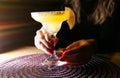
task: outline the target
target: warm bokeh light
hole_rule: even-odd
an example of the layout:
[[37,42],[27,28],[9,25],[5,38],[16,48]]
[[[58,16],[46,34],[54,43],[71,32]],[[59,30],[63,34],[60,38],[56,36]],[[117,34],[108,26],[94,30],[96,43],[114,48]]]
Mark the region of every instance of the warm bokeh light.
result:
[[31,18],[30,13],[31,9],[34,9],[34,7],[30,6],[31,4],[32,3],[25,5],[27,3],[23,3],[23,5],[21,1],[21,3],[9,1],[10,0],[6,1],[2,1],[0,0],[0,52],[2,52],[8,50],[12,48],[14,48],[20,45],[27,44],[28,42],[28,45],[31,40],[32,42],[30,43],[33,43],[33,37],[35,33],[37,26],[38,26],[40,25]]

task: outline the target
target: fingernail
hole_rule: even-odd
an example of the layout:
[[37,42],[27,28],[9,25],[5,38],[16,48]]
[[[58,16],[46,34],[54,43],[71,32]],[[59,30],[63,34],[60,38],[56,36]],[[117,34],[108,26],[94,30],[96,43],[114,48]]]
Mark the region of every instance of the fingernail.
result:
[[54,54],[50,51],[47,53],[50,55]]

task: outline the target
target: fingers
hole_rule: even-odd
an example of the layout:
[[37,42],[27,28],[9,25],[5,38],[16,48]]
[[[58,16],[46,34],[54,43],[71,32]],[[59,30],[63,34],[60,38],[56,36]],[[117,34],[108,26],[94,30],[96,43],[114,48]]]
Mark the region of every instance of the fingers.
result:
[[52,54],[53,51],[52,48],[49,48],[45,46],[42,42],[40,42],[38,37],[36,36],[33,38],[35,39],[34,42],[35,46],[39,49],[46,53],[47,54]]
[[[42,28],[41,29],[41,33],[43,34],[45,35],[43,35],[45,40],[50,43],[54,43],[53,40],[52,40],[50,35]],[[38,30],[38,32],[39,32],[39,31]]]
[[87,40],[79,40],[77,41],[72,43],[72,44],[65,48],[63,55],[67,55],[76,53],[77,52],[79,51],[77,50],[82,51],[85,47],[89,46],[89,44]]
[[61,61],[74,62],[78,60],[79,59],[77,59],[79,54],[78,53],[74,53],[76,54],[67,55],[60,58]]
[[46,33],[48,32],[45,32],[42,28],[40,31],[39,29],[36,33],[36,36],[34,38],[34,43],[37,48],[42,50],[43,51],[48,54],[51,54],[52,53],[54,49],[54,44],[53,46],[54,43],[52,39],[50,39],[50,36]]
[[50,48],[51,45],[51,49],[53,47],[52,44],[53,44],[52,40],[51,40],[45,36],[48,36],[47,33],[43,33],[42,31],[37,31],[36,35],[39,41],[43,43],[46,47]]
[[92,53],[93,55],[93,50],[91,48],[89,43],[85,40],[81,40],[77,41],[73,43],[66,48],[62,54],[62,56],[60,58],[61,61],[67,61],[70,65],[70,63],[73,64],[81,64],[85,63],[89,60],[90,60]]
[[73,54],[75,53],[74,49],[75,51],[79,46],[80,48],[80,44],[77,40],[77,42],[75,42],[70,45],[64,49],[63,56]]
[[79,44],[75,42],[73,43],[64,49],[61,57],[60,58],[61,61],[64,61],[66,59],[68,61],[66,58],[72,57],[70,56],[73,54],[75,54],[75,51],[73,50],[77,49],[77,48]]

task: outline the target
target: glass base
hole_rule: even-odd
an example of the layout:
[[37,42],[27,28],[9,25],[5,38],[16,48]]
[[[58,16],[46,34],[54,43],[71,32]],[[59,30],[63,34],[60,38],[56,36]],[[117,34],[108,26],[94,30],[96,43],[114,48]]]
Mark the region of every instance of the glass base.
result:
[[58,66],[61,66],[66,64],[67,62],[60,61],[56,55],[54,54],[49,57],[45,59],[41,62],[42,66],[44,66],[48,68],[50,70],[54,69]]

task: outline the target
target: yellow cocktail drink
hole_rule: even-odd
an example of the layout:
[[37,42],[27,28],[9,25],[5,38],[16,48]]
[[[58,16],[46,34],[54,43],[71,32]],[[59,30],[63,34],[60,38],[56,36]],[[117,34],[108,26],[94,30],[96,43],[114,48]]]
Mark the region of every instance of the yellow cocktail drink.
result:
[[75,17],[74,13],[70,8],[66,7],[65,6],[65,11],[56,11],[42,12],[32,12],[31,15],[33,19],[41,23],[42,23],[43,27],[48,33],[52,35],[56,35],[59,30],[60,30],[62,22],[64,21],[68,21],[67,22],[69,26],[71,30],[72,29],[75,23]]

